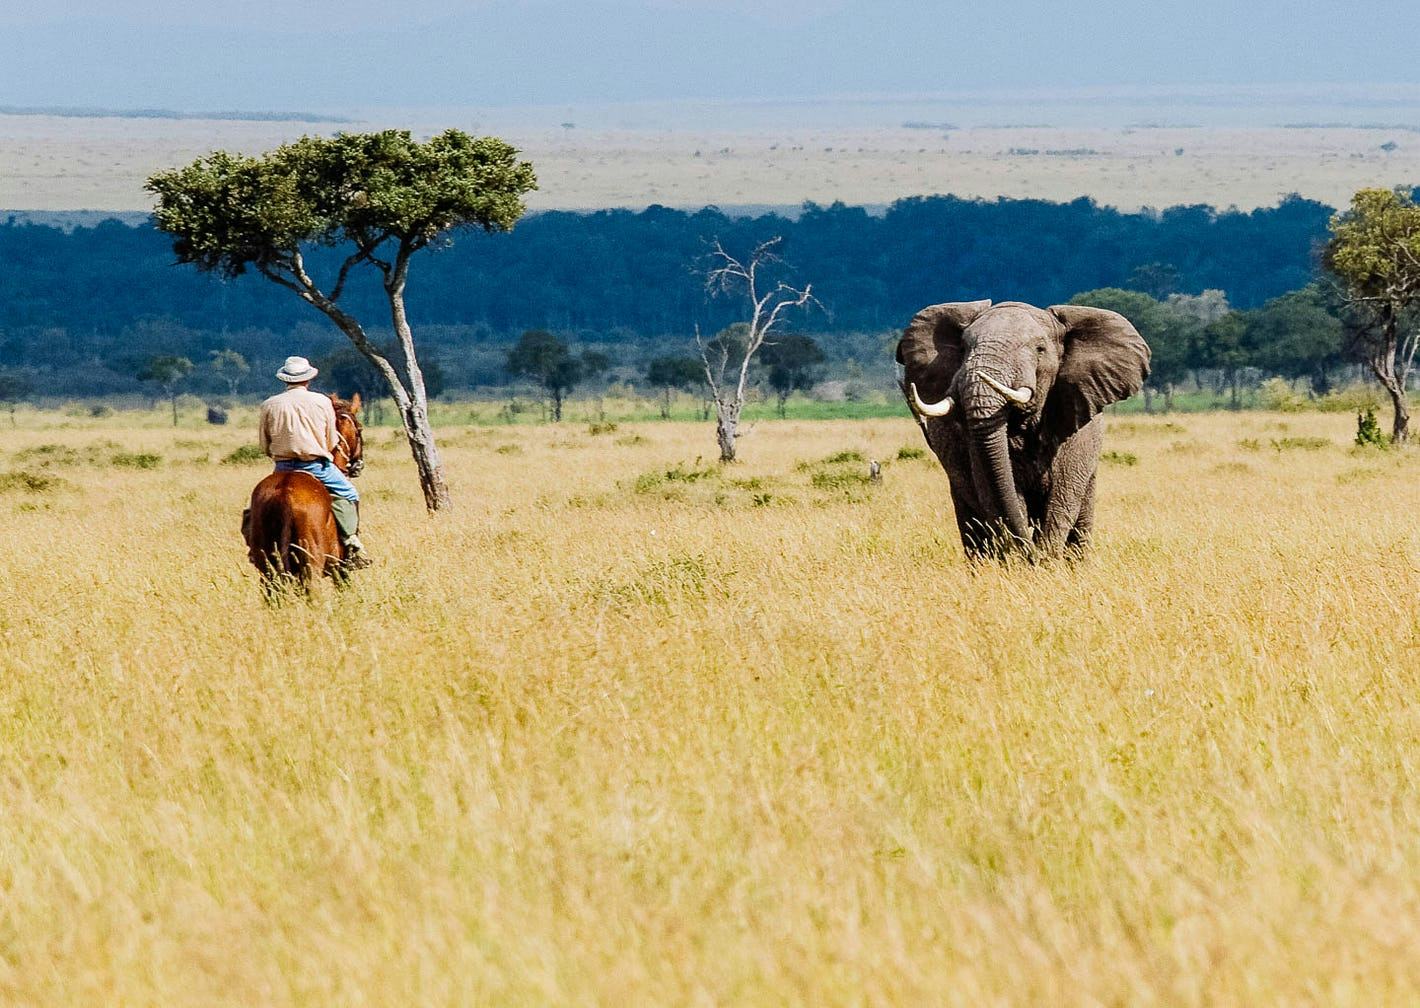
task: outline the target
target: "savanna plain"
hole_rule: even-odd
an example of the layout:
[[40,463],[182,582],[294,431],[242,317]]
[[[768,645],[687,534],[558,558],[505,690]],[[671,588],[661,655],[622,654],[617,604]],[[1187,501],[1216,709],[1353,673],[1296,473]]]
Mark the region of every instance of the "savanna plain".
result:
[[[342,593],[323,585],[310,600],[265,605],[237,533],[239,509],[264,466],[223,463],[252,426],[172,428],[27,414],[0,454],[0,1000],[13,1004],[1167,1004],[1413,1004],[1420,999],[1420,528],[1420,455],[1352,447],[1353,416],[1310,414],[1110,415],[1094,555],[1073,565],[969,565],[961,556],[943,475],[909,419],[759,422],[733,468],[715,467],[709,424],[647,422],[593,435],[586,423],[441,429],[457,509],[426,518],[405,445],[388,429],[369,430],[364,537],[379,561]],[[883,482],[867,482],[867,460],[883,462]]]

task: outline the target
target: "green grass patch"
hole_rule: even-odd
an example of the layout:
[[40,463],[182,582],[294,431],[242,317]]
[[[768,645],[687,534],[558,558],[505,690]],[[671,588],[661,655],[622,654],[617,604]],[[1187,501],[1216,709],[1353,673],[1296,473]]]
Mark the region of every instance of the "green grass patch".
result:
[[114,467],[144,470],[151,470],[160,466],[162,462],[162,456],[155,453],[129,452],[119,452],[110,457],[110,462]]
[[70,484],[61,478],[46,473],[29,470],[19,470],[0,474],[0,493],[50,494],[68,488]]
[[266,461],[268,456],[257,446],[249,444],[238,448],[222,458],[221,465],[243,465],[254,464]]
[[57,444],[42,444],[21,451],[16,454],[16,461],[48,468],[53,467],[66,467],[80,464],[83,460],[81,454],[75,449]]
[[1137,455],[1129,452],[1110,450],[1102,453],[1101,460],[1107,464],[1128,467],[1138,465],[1139,459]]
[[1270,445],[1276,451],[1297,450],[1314,451],[1330,446],[1331,442],[1327,439],[1322,437],[1305,437],[1296,436],[1270,440]]

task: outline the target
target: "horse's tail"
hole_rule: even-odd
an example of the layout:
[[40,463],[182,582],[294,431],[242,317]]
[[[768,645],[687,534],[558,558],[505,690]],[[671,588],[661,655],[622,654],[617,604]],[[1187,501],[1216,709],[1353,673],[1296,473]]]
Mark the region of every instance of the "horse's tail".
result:
[[277,566],[281,572],[289,574],[297,573],[292,564],[293,555],[292,546],[295,536],[294,517],[288,509],[283,509],[276,547]]

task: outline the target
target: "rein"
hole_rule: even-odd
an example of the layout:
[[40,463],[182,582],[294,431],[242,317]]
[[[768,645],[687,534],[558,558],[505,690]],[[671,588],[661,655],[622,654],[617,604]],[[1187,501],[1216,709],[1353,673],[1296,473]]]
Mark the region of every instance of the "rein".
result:
[[[348,468],[355,463],[353,446],[343,433],[341,433],[337,424],[337,435],[338,443],[335,449],[344,454]],[[336,410],[336,417],[338,422],[342,417],[349,419],[355,427],[357,432],[356,437],[357,441],[362,443],[363,439],[361,428],[353,413],[345,410]]]

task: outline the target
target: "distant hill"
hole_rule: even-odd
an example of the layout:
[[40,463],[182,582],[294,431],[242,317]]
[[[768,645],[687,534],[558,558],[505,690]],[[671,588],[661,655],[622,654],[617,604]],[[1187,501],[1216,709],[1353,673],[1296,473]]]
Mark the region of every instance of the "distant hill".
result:
[[328,123],[348,123],[354,121],[347,118],[303,112],[249,111],[190,112],[165,109],[119,109],[61,106],[22,106],[0,105],[0,115],[17,116],[40,116],[66,118],[104,118],[273,122]]

